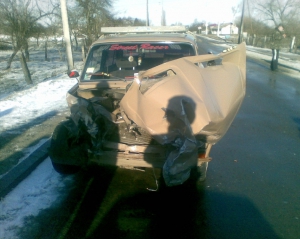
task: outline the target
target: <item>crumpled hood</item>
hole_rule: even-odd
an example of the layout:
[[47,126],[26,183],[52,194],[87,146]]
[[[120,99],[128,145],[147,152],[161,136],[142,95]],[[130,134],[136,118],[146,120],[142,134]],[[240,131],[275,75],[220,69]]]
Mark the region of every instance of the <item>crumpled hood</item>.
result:
[[[237,113],[241,105],[245,95],[246,81],[246,53],[245,42],[231,50],[216,56],[212,54],[187,57],[165,63],[144,72],[140,72],[136,81],[134,82],[120,102],[121,110],[125,112],[128,118],[134,122],[139,126],[147,130],[159,143],[164,144],[172,142],[175,138],[175,134],[179,130],[181,135],[185,135],[185,128],[190,127],[193,135],[201,135],[206,138],[206,142],[214,144],[223,137],[228,129]],[[157,74],[168,72],[164,78],[153,84],[145,91],[142,90],[144,84],[154,79]],[[203,67],[196,64],[218,59],[222,59],[222,64],[213,66]],[[185,122],[187,117],[188,123]]]

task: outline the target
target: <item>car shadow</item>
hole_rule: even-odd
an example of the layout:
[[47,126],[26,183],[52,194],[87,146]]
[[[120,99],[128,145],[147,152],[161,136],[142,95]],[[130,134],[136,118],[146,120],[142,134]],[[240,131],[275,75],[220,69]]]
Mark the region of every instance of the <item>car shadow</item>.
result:
[[182,185],[173,187],[165,187],[155,192],[146,190],[146,185],[150,183],[147,178],[147,172],[135,172],[123,169],[105,168],[97,168],[93,177],[89,174],[82,173],[76,176],[71,192],[67,197],[57,200],[54,206],[41,211],[38,215],[25,218],[25,224],[20,228],[16,228],[22,238],[59,238],[70,239],[79,238],[83,239],[102,238],[205,238],[243,238],[247,239],[260,238],[280,238],[275,232],[270,224],[248,198],[241,196],[208,189],[206,182],[197,183],[189,180]]
[[[199,185],[188,183],[177,187],[166,188],[157,192],[137,192],[133,195],[125,194],[117,199],[115,203],[101,220],[95,220],[99,215],[89,210],[93,209],[88,207],[84,214],[80,214],[78,222],[81,228],[74,231],[69,231],[67,238],[74,238],[75,234],[85,236],[79,238],[250,238],[280,238],[274,231],[270,225],[263,216],[247,198],[229,194],[205,190],[205,184]],[[82,219],[89,221],[91,215],[94,215],[92,234],[90,231],[91,226],[86,223],[82,224]],[[96,202],[94,201],[86,201],[85,204],[91,205]],[[90,226],[85,230],[84,226]],[[115,194],[119,195],[116,190]],[[76,226],[71,228],[74,230]]]

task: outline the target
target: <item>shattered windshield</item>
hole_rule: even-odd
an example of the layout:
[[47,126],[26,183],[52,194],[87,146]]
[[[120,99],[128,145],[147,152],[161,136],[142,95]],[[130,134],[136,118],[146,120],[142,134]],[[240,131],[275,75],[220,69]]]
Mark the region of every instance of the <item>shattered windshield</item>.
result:
[[195,56],[195,51],[192,45],[185,43],[137,43],[125,44],[119,43],[121,44],[112,44],[98,45],[93,47],[90,52],[82,75],[82,80],[119,79],[133,79],[134,74],[151,68],[166,62],[187,56]]

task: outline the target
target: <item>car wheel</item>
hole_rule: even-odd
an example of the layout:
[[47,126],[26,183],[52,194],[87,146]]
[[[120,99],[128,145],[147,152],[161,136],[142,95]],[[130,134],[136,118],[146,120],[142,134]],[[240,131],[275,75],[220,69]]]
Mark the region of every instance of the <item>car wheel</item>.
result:
[[49,155],[52,162],[53,167],[58,173],[65,174],[74,174],[78,172],[87,160],[87,151],[85,148],[86,143],[83,136],[80,136],[73,133],[72,129],[76,128],[75,124],[70,120],[60,123],[55,129],[52,136],[49,151]]

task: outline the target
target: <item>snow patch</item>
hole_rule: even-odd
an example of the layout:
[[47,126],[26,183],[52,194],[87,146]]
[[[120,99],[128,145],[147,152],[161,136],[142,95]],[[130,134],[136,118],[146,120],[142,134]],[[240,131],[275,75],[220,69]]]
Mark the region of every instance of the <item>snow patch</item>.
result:
[[58,200],[62,200],[62,192],[66,195],[68,194],[68,190],[71,190],[71,186],[74,180],[73,176],[64,177],[57,173],[52,167],[50,158],[49,157],[39,165],[37,169],[24,180],[0,202],[0,238],[4,238],[9,239],[18,238],[16,234],[16,228],[20,228],[24,225],[26,216],[36,216],[44,209],[51,207]]

